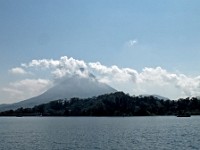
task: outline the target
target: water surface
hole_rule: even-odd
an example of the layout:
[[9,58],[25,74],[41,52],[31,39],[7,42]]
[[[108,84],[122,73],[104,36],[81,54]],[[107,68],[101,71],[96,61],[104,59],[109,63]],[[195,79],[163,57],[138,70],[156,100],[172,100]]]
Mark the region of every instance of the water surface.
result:
[[78,150],[96,150],[100,149],[105,150],[130,150],[134,149],[141,150],[147,149],[151,150],[172,149],[180,150],[199,149],[200,137],[200,116],[194,116],[186,118],[180,118],[172,116],[170,117],[0,117],[0,150],[8,149],[9,150],[69,150],[73,149]]

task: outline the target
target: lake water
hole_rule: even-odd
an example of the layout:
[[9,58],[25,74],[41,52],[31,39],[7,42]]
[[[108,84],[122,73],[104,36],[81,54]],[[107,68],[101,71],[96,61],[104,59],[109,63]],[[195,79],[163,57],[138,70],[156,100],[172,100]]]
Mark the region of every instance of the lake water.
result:
[[187,118],[181,118],[170,116],[172,117],[0,117],[0,150],[73,150],[124,150],[142,150],[146,149],[151,150],[169,150],[173,149],[180,150],[195,150],[200,149],[200,116],[194,116]]

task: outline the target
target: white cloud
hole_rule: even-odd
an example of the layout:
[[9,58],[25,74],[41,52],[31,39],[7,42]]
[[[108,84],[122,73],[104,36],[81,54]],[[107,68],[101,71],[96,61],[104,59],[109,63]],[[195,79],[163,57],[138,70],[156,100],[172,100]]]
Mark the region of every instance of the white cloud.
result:
[[128,47],[135,47],[135,46],[138,42],[138,41],[134,39],[135,40],[130,40],[124,44]]
[[[199,96],[200,94],[200,77],[189,77],[185,75],[181,74],[177,74],[171,73],[160,67],[156,67],[158,68],[146,68],[139,74],[138,79],[139,83],[137,84],[147,90],[148,92],[154,89],[155,93],[152,94],[157,94],[156,91],[164,91],[160,93],[162,94],[165,94],[165,96],[169,96],[170,98],[174,98],[190,96]],[[175,92],[173,96],[172,95],[173,91],[176,92],[177,96],[175,96]]]
[[23,79],[25,80],[15,81],[17,82],[12,82],[6,87],[2,88],[1,93],[7,95],[7,99],[11,102],[13,101],[13,102],[17,100],[21,100],[36,96],[42,93],[52,86],[52,81],[43,79]]
[[[49,71],[55,77],[54,80],[63,77],[68,76],[78,75],[82,77],[88,77],[89,72],[93,73],[99,81],[107,83],[118,90],[126,92],[137,95],[142,94],[156,94],[176,99],[176,98],[190,96],[200,96],[200,76],[194,77],[189,77],[183,74],[177,73],[172,73],[160,67],[153,68],[147,67],[140,72],[134,69],[130,68],[121,68],[115,65],[111,66],[107,66],[103,65],[99,62],[91,62],[87,63],[82,60],[78,60],[71,57],[64,56],[57,60],[49,59],[33,60],[26,64],[22,64],[21,66],[26,72],[26,69],[39,70],[39,73]],[[31,79],[26,79],[20,81],[11,83],[10,85],[4,88],[4,92],[11,93],[10,97],[18,97],[18,99],[24,99],[28,97],[35,96],[46,90],[53,81],[48,80],[44,80],[38,79],[39,80]],[[50,76],[47,76],[45,78],[49,80]]]
[[169,83],[174,82],[178,79],[178,76],[175,74],[170,73],[160,67],[155,67],[157,68],[144,68],[140,74],[139,75],[139,82],[152,82],[157,84],[164,85]]
[[58,60],[48,59],[42,59],[40,60],[32,60],[30,63],[26,64],[24,63],[20,65],[23,67],[27,67],[25,68],[32,67],[47,68],[53,68],[58,66],[59,65],[59,61]]
[[14,68],[13,68],[8,71],[13,74],[17,74],[24,75],[29,73],[27,72],[23,69],[23,68],[18,67]]
[[200,76],[199,76],[192,78],[188,77],[185,75],[181,74],[177,80],[177,85],[176,83],[177,88],[181,88],[183,93],[184,93],[185,96],[200,96]]
[[33,60],[30,63],[26,64],[22,64],[21,66],[25,68],[30,68],[45,69],[49,69],[53,75],[57,78],[59,78],[63,77],[67,75],[71,75],[78,74],[82,75],[83,73],[84,72],[80,72],[80,68],[87,68],[87,66],[85,62],[81,60],[77,60],[71,57],[69,59],[67,56],[63,56],[58,60],[49,59]]
[[112,82],[124,82],[132,80],[135,82],[136,79],[138,74],[137,71],[134,70],[129,68],[124,68],[120,69],[119,67],[114,65],[110,67],[108,67],[103,65],[102,66],[100,62],[95,62],[97,63],[89,63],[89,67],[93,70],[100,74],[100,78],[104,79],[101,81]]
[[166,70],[161,68],[162,67],[150,68],[145,68],[140,72],[130,68],[120,68],[116,66],[114,66],[108,67],[103,65],[99,62],[95,63],[89,63],[90,68],[92,68],[92,70],[97,72],[98,77],[100,81],[108,83],[116,88],[120,90],[124,90],[128,92],[136,94],[136,95],[141,94],[159,94],[170,98],[174,98],[190,96],[199,96],[200,94],[200,76],[196,77],[188,77],[185,75],[181,74],[177,74],[171,73]]

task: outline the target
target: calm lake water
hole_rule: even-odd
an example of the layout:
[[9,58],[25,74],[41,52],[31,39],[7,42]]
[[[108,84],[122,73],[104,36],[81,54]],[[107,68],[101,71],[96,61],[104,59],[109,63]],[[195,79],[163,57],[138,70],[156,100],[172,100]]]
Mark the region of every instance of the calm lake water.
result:
[[0,117],[0,150],[66,150],[70,149],[79,150],[134,150],[132,149],[141,150],[147,149],[150,150],[166,150],[170,149],[183,150],[195,150],[200,149],[200,116],[194,116],[187,118],[181,118],[170,116],[172,117]]

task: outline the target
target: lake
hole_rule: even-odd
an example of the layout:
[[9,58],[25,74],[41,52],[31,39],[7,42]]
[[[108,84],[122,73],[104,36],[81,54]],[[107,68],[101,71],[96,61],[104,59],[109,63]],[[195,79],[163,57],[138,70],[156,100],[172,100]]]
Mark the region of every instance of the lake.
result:
[[142,150],[146,149],[151,150],[169,150],[173,149],[180,150],[195,150],[200,149],[199,145],[200,143],[200,116],[185,117],[181,118],[173,116],[167,116],[163,117],[159,116],[160,117],[0,117],[0,150],[73,150],[134,150]]

